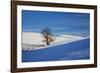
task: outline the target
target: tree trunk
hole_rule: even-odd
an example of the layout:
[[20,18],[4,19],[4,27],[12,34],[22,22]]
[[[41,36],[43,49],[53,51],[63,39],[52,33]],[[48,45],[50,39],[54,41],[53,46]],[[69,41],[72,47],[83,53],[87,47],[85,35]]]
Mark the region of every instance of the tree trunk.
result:
[[49,38],[47,35],[46,40],[46,44],[49,45],[50,45]]
[[48,42],[45,44],[50,45],[50,43]]

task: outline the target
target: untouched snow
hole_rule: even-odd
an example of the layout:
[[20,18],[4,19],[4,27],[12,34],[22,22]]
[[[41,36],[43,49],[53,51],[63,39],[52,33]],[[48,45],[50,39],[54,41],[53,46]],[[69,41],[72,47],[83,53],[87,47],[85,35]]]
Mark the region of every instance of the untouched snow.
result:
[[81,37],[69,35],[64,35],[54,36],[55,39],[56,40],[49,44],[51,45],[48,46],[42,41],[43,40],[43,36],[39,33],[27,32],[22,32],[22,47],[25,51],[25,48],[27,50],[28,49],[33,50],[45,48],[54,46],[68,43],[80,40],[85,39],[85,37]]
[[42,39],[42,35],[38,33],[26,32],[22,32],[22,44],[28,44],[32,45],[35,44],[33,45],[41,44],[45,44],[41,41]]

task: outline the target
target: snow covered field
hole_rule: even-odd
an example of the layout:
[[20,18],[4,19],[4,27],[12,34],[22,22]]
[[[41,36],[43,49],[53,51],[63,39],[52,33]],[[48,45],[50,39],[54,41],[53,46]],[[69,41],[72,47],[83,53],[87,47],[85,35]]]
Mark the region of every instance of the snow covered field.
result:
[[89,47],[90,42],[90,38],[88,37],[80,37],[69,35],[58,35],[53,37],[55,37],[55,41],[53,42],[49,45],[46,45],[43,41],[42,43],[42,38],[43,38],[41,34],[39,33],[27,32],[23,32],[22,35],[22,62],[31,62],[46,61],[53,61],[60,60],[58,61],[63,60],[78,60],[89,59],[90,57],[90,45]]
[[29,50],[27,49],[32,50],[34,50],[41,49],[54,46],[61,45],[65,43],[65,44],[68,43],[80,40],[85,39],[84,37],[75,36],[69,35],[62,35],[54,36],[55,39],[56,40],[49,44],[51,45],[48,46],[42,41],[43,40],[43,36],[39,33],[27,32],[22,32],[22,49],[25,50]]

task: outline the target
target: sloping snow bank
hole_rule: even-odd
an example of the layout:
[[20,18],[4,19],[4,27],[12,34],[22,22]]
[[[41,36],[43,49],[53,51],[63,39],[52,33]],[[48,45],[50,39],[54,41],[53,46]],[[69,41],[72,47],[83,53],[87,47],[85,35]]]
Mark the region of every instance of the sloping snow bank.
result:
[[30,50],[34,50],[41,49],[54,46],[65,44],[77,41],[82,40],[87,38],[81,37],[80,37],[69,35],[64,35],[54,36],[55,40],[56,41],[54,41],[49,45],[45,45],[45,43],[41,40],[43,40],[43,36],[39,33],[27,32],[23,32],[22,35],[22,49],[25,50],[29,49]]

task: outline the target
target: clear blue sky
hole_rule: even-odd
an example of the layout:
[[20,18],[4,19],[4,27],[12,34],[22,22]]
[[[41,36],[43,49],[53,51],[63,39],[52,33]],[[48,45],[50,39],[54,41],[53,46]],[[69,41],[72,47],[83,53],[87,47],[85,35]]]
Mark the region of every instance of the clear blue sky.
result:
[[68,34],[82,36],[89,36],[90,28],[89,29],[90,25],[90,14],[86,13],[79,13],[63,12],[55,12],[41,11],[37,11],[23,10],[22,13],[22,31],[25,32],[41,32],[41,28],[42,29],[46,27],[49,27],[53,32],[55,34]]

